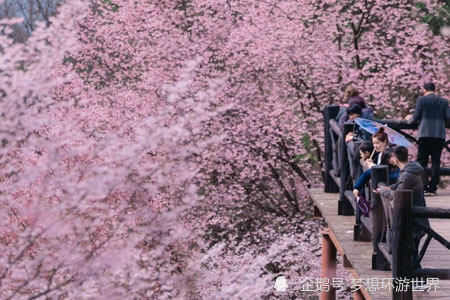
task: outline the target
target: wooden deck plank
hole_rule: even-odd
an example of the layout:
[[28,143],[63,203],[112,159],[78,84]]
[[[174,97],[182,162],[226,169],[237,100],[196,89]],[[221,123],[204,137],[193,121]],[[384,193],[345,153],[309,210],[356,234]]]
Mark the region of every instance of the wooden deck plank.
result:
[[[334,243],[339,243],[339,253],[346,256],[353,268],[352,273],[355,278],[369,279],[376,278],[392,278],[392,271],[371,270],[372,248],[372,242],[367,242],[353,241],[353,228],[355,221],[355,216],[341,216],[337,215],[337,210],[339,194],[325,193],[320,189],[309,189],[309,193],[315,205],[320,211],[324,219],[327,223]],[[448,250],[433,238],[422,261],[423,268],[450,268],[450,256]],[[450,299],[450,280],[439,280],[439,287],[437,291],[422,292],[418,291],[414,291],[414,299]],[[428,207],[443,207],[450,208],[450,190],[439,191],[437,196],[426,198]],[[450,220],[438,219],[430,219],[430,224],[434,230],[447,239],[450,239]],[[370,299],[391,299],[392,295],[392,291],[386,289],[374,291],[369,291],[362,289],[363,294]]]

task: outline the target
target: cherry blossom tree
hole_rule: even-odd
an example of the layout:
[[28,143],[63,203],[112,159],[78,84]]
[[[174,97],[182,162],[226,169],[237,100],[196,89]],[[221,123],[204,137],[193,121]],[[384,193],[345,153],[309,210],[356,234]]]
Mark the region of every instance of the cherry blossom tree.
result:
[[[120,298],[208,298],[259,297],[271,295],[276,275],[287,275],[291,296],[304,297],[296,283],[304,276],[319,276],[317,223],[310,219],[306,187],[319,183],[323,148],[321,108],[327,103],[340,103],[342,90],[350,83],[357,85],[380,116],[401,117],[413,106],[420,80],[432,78],[444,94],[448,92],[447,36],[432,33],[422,18],[425,12],[411,1],[274,1],[187,0],[167,1],[92,1],[86,3],[71,1],[60,7],[58,14],[40,25],[24,44],[14,44],[6,35],[1,38],[1,148],[0,155],[1,171],[0,190],[6,200],[1,202],[0,263],[0,295],[4,298],[74,297],[78,296]],[[435,1],[422,1],[429,14],[443,5]],[[2,20],[2,26],[11,25],[19,20]]]

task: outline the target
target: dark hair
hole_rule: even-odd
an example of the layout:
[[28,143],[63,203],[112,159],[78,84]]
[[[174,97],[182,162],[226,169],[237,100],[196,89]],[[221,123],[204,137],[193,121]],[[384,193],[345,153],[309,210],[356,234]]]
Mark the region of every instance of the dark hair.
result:
[[406,147],[402,146],[396,146],[394,149],[394,154],[397,159],[401,162],[407,162],[408,160],[408,150]]
[[351,106],[354,104],[358,104],[363,109],[367,107],[367,106],[363,98],[359,96],[355,96],[348,99],[348,105]]
[[380,127],[378,131],[374,134],[373,133],[372,138],[376,138],[381,142],[388,142],[388,135],[385,133],[384,128],[385,127]]
[[383,151],[383,153],[387,159],[391,158],[392,157],[394,153],[394,149],[389,147],[387,148]]
[[371,153],[374,149],[373,144],[369,141],[364,141],[360,144],[359,149],[359,150],[363,152],[367,152]]
[[390,147],[388,147],[381,153],[382,157],[381,158],[381,164],[386,165],[393,166],[389,163],[389,159],[394,156],[394,149]]
[[355,104],[351,105],[351,106],[347,108],[347,115],[350,116],[351,114],[355,114],[362,115],[362,110],[361,106],[357,104]]
[[436,87],[435,89],[435,86],[433,82],[428,82],[424,84],[423,88],[427,91],[435,91]]

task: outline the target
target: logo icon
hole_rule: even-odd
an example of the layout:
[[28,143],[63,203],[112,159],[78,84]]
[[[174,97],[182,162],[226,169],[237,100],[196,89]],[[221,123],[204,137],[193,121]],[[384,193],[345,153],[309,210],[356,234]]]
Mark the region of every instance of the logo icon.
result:
[[275,289],[278,291],[286,291],[286,290],[288,286],[286,280],[287,279],[283,276],[278,276],[275,283],[274,288]]

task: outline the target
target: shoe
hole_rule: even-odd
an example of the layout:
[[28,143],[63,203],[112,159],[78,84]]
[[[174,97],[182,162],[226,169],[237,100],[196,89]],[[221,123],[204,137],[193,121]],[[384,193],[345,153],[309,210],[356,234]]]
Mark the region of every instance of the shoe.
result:
[[435,190],[426,190],[424,192],[426,197],[427,196],[435,196],[437,195],[437,191]]

